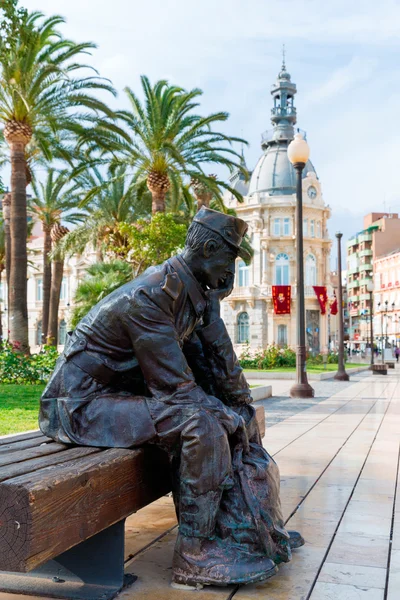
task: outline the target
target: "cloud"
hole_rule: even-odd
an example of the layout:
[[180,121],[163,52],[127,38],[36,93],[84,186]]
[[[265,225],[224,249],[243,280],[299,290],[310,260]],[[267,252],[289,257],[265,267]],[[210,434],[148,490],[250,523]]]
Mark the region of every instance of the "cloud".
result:
[[306,103],[315,104],[319,103],[358,86],[362,83],[372,78],[378,65],[378,60],[371,58],[362,58],[355,56],[346,66],[335,69],[326,81],[308,93],[305,100]]

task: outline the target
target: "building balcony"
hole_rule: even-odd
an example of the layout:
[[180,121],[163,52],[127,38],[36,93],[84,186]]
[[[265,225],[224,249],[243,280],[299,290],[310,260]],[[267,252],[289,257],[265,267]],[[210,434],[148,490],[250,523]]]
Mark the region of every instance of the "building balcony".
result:
[[358,241],[359,243],[366,242],[371,242],[372,240],[372,233],[362,233],[358,235]]
[[348,297],[348,301],[351,302],[358,302],[359,300],[359,296],[358,294],[350,295],[349,293]]
[[360,299],[363,300],[369,300],[370,298],[370,294],[368,293],[363,293],[360,295]]
[[358,253],[360,257],[367,256],[372,256],[372,248],[368,249],[359,250],[359,253]]
[[359,266],[355,266],[357,267],[350,268],[347,270],[347,274],[350,275],[355,274],[359,272]]
[[360,281],[358,280],[354,280],[347,283],[347,289],[351,289],[358,288],[360,285]]
[[360,278],[359,282],[361,286],[366,285],[370,284],[369,283],[372,279],[372,277],[365,277],[365,273],[362,278]]
[[359,270],[362,271],[372,271],[373,269],[373,267],[371,263],[364,263],[359,265]]

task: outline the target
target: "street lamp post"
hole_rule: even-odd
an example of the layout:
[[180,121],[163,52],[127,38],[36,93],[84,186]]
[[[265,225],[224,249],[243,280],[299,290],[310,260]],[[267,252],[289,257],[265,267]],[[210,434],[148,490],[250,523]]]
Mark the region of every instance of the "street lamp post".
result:
[[370,328],[371,360],[370,359],[371,368],[374,364],[374,348],[373,325],[373,295],[374,285],[372,280],[370,280],[367,285],[367,291],[369,292],[370,298]]
[[290,396],[294,398],[309,398],[314,396],[314,390],[308,382],[306,368],[305,322],[304,268],[303,245],[303,221],[302,198],[302,173],[309,156],[309,148],[307,143],[301,134],[297,133],[288,147],[288,157],[296,172],[296,215],[297,237],[296,249],[297,271],[297,279],[296,283],[297,293],[297,308],[296,312],[297,338],[296,367],[296,383],[290,388]]
[[341,232],[337,232],[336,236],[338,243],[338,300],[339,332],[338,362],[338,370],[334,377],[335,380],[344,381],[348,381],[350,376],[345,372],[344,358],[344,334],[343,311],[343,301],[342,278],[341,244],[341,239],[343,235]]

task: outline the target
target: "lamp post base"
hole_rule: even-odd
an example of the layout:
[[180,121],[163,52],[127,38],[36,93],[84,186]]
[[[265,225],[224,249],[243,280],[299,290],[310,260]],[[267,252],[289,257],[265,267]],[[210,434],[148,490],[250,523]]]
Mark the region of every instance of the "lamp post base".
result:
[[338,381],[349,381],[350,379],[349,375],[347,374],[345,370],[338,370],[336,374],[334,375],[334,379]]
[[314,390],[308,382],[306,383],[297,383],[292,386],[290,390],[290,397],[295,398],[310,398],[314,397]]

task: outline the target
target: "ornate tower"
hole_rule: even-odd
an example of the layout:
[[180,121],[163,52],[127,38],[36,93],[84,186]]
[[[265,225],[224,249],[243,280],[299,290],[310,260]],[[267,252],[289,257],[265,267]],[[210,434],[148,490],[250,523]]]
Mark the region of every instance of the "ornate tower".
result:
[[294,126],[297,120],[296,109],[294,105],[294,97],[297,92],[296,84],[291,81],[291,76],[286,70],[285,59],[283,59],[281,70],[277,78],[276,83],[271,86],[271,94],[273,98],[274,105],[271,111],[271,119],[274,129],[269,136],[267,131],[263,138],[261,147],[265,150],[272,141],[285,140],[291,140],[294,136]]

